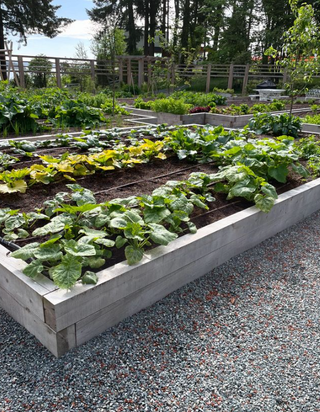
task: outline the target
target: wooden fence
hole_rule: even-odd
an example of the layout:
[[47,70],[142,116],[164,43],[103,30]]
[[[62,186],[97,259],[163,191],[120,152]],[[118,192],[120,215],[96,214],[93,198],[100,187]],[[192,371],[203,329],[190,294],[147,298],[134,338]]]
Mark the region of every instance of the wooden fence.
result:
[[[105,79],[106,84],[118,82],[140,87],[145,83],[151,88],[153,84],[161,79],[169,87],[185,81],[191,81],[195,79],[202,79],[204,92],[210,92],[215,79],[223,79],[229,89],[233,88],[236,81],[242,81],[242,93],[245,94],[249,80],[264,80],[269,79],[286,81],[286,74],[278,66],[272,65],[253,64],[241,65],[231,64],[227,65],[221,64],[214,64],[206,62],[188,65],[180,65],[174,64],[167,58],[162,58],[139,56],[117,56],[114,62],[108,61],[99,61],[91,59],[85,59],[50,57],[45,57],[51,64],[50,77],[54,76],[57,87],[63,87],[64,76],[70,76],[79,83],[86,78],[91,80],[93,87],[97,84],[98,80]],[[27,76],[33,75],[37,73],[43,73],[42,66],[33,67],[29,66],[30,62],[35,56],[12,55],[12,60],[17,73],[21,87],[27,87]]]

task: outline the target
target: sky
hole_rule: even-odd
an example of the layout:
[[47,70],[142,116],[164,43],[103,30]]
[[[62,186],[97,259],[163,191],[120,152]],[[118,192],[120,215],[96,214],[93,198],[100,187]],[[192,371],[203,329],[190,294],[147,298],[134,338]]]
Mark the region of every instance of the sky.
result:
[[57,13],[59,17],[71,18],[75,21],[64,29],[62,33],[52,39],[47,38],[44,36],[37,35],[29,36],[27,42],[27,46],[19,45],[18,41],[20,37],[16,36],[9,39],[13,41],[13,54],[33,56],[43,54],[49,57],[75,57],[76,51],[76,46],[81,42],[85,47],[89,58],[93,57],[91,50],[91,40],[95,30],[94,24],[89,19],[85,9],[90,9],[94,6],[92,0],[54,0],[51,4],[61,6]]

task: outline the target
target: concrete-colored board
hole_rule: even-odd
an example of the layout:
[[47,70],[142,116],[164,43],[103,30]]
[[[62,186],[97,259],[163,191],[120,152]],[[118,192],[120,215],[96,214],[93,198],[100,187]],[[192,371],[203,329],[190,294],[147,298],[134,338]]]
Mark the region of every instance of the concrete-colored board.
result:
[[26,264],[25,262],[10,257],[6,248],[0,245],[0,289],[15,297],[16,301],[18,302],[29,311],[35,313],[40,319],[44,320],[43,305],[42,298],[44,295],[57,289],[53,282],[44,276],[38,276],[36,281],[25,276],[22,271]]
[[320,132],[320,125],[315,124],[303,123],[301,128],[302,132],[312,133],[316,133],[319,134]]
[[[177,115],[169,113],[155,112],[149,110],[126,107],[127,110],[131,110],[133,114],[141,115],[143,119],[145,117],[157,118],[156,123],[159,124],[165,123],[169,125],[177,125],[186,124],[184,125],[196,124],[200,125],[209,124],[215,126],[221,125],[228,128],[241,128],[248,124],[254,114],[242,115],[230,115],[211,113],[200,113],[181,115]],[[308,108],[293,109],[292,113],[297,113],[310,111],[309,107]],[[287,113],[287,110],[281,111],[270,112],[270,114],[276,114]],[[151,123],[150,118],[149,121]]]
[[58,333],[52,330],[49,326],[44,323],[42,319],[32,312],[26,307],[22,305],[9,293],[0,287],[0,306],[14,319],[23,326],[43,344],[54,356],[59,357],[61,356],[69,350],[76,346],[75,324],[72,326]]

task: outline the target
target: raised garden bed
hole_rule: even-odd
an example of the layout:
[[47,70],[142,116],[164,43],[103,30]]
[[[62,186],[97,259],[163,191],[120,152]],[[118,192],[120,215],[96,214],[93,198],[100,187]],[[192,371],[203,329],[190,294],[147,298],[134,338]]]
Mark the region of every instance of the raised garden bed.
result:
[[[253,114],[241,115],[231,115],[211,113],[201,113],[181,115],[177,115],[169,113],[158,113],[148,110],[126,107],[136,115],[140,115],[149,119],[148,122],[155,124],[161,124],[165,123],[169,125],[183,125],[196,124],[203,125],[208,124],[216,126],[221,125],[228,128],[241,128],[248,124],[254,115]],[[311,108],[298,108],[293,110],[293,115],[299,115],[300,113],[309,112]],[[288,111],[269,112],[272,114],[288,113]]]
[[281,195],[272,210],[266,214],[252,207],[200,229],[195,235],[186,235],[174,241],[167,247],[158,247],[147,253],[140,263],[132,267],[124,263],[119,263],[99,273],[98,285],[76,285],[70,292],[57,289],[51,281],[43,277],[36,281],[31,280],[21,273],[24,263],[10,257],[6,248],[0,246],[0,304],[10,315],[28,330],[57,357],[92,338],[123,319],[150,305],[185,284],[201,276],[236,255],[258,244],[265,239],[292,225],[319,209],[320,199],[320,178]]
[[[184,235],[172,242],[167,247],[160,246],[146,252],[142,261],[132,267],[121,260],[121,254],[111,261],[111,266],[98,272],[98,283],[94,285],[83,285],[78,283],[70,290],[61,290],[50,280],[41,274],[34,280],[27,277],[21,272],[26,264],[9,256],[6,247],[0,247],[0,305],[40,340],[55,356],[60,356],[70,349],[79,345],[130,315],[151,304],[186,283],[202,275],[231,257],[251,247],[300,220],[319,208],[318,203],[320,199],[320,178],[298,187],[294,186],[301,183],[292,181],[283,185],[295,188],[281,195],[270,212],[266,214],[247,204],[241,205],[247,208],[237,213],[230,206],[231,215],[220,213],[225,210],[225,204],[213,202],[213,209],[220,215],[208,224],[207,211],[197,234]],[[114,176],[112,172],[97,179],[94,175],[81,178],[81,184],[85,187],[104,192],[103,197],[109,199],[135,194],[150,193],[154,187],[167,181],[170,174],[176,180],[185,179],[185,174],[191,171],[213,172],[217,169],[212,163],[194,164],[170,156],[166,163],[159,159],[155,162],[148,164],[142,164],[130,170],[129,178],[134,182],[126,181],[127,170],[123,170]],[[53,185],[37,187],[35,184],[28,188],[32,201],[20,193],[10,194],[1,196],[1,207],[20,208],[27,211],[39,207],[45,199],[63,190],[62,181],[56,181]],[[226,195],[217,191],[214,196],[220,201]],[[279,183],[280,194],[283,188]],[[37,197],[39,203],[33,203]],[[112,188],[110,182],[117,186]],[[107,190],[103,190],[105,183]]]

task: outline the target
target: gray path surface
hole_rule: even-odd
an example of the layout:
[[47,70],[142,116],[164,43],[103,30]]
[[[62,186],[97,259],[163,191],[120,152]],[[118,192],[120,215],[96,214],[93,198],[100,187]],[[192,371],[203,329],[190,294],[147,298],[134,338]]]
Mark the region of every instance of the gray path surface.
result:
[[320,412],[320,213],[318,212],[303,222],[262,243],[257,247],[232,259],[209,274],[185,287],[57,360],[27,332],[2,311],[0,312],[0,411],[97,411],[119,412],[124,411],[175,411],[274,412],[279,411]]

